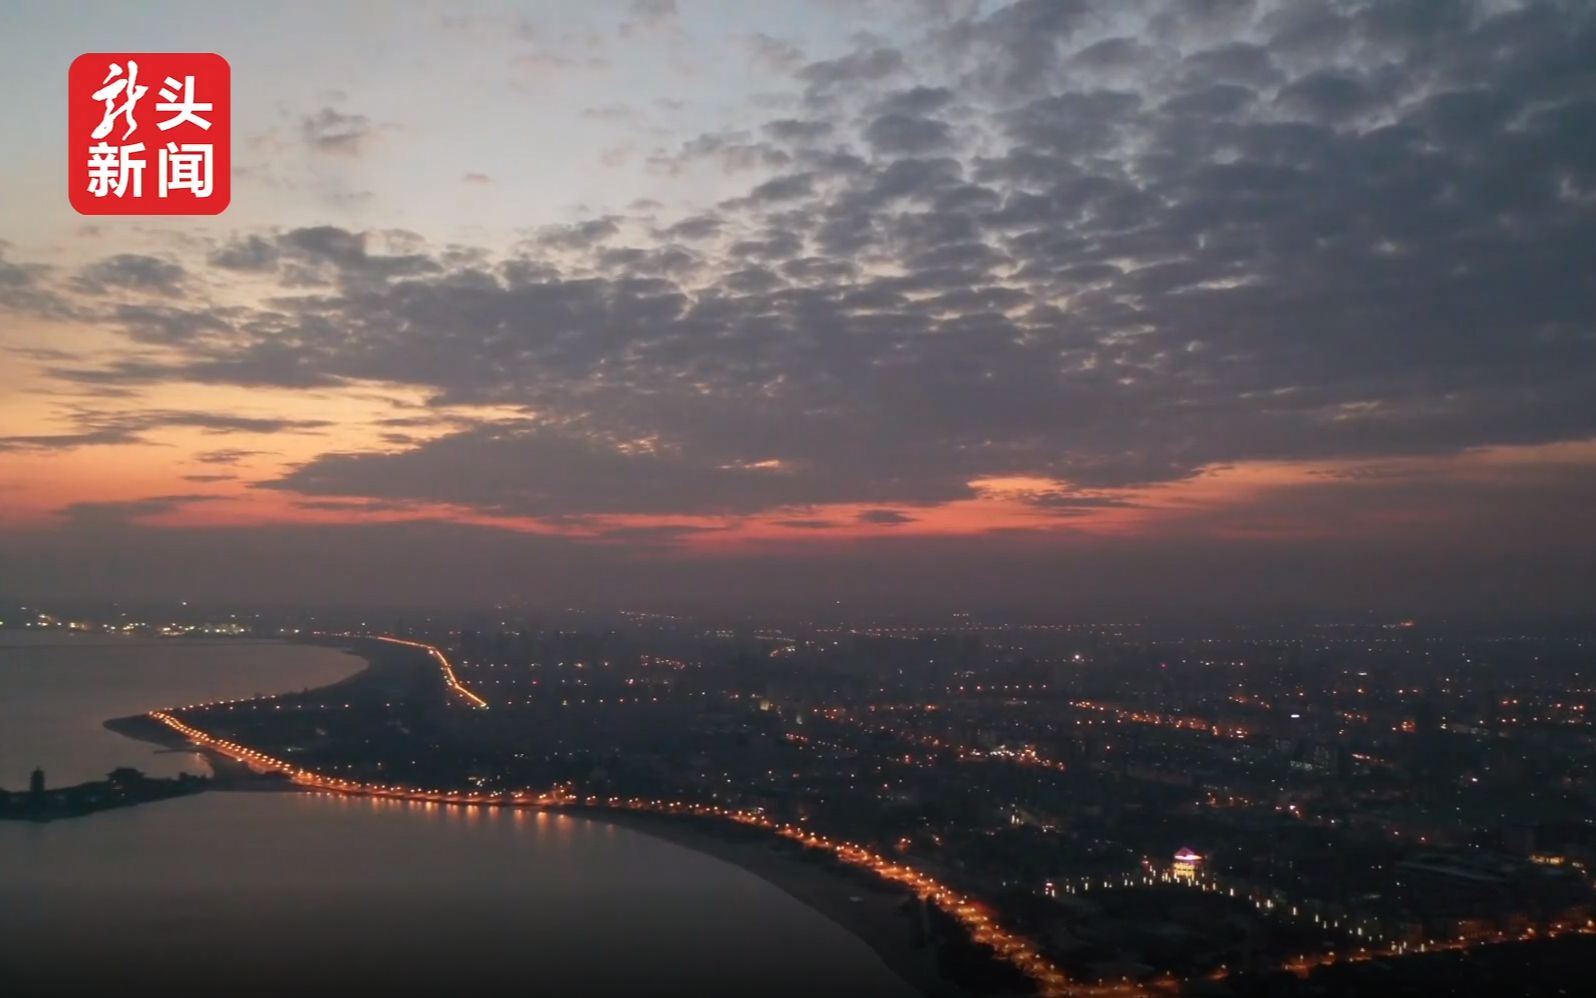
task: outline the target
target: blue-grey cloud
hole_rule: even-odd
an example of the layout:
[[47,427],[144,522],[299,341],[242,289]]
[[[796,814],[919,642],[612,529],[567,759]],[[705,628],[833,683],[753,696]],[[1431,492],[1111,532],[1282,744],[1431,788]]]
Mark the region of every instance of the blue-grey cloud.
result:
[[[1596,437],[1596,145],[1596,9],[1574,2],[1411,4],[1387,2],[1123,4],[1030,1],[937,19],[921,41],[863,39],[858,50],[793,70],[804,97],[764,123],[690,140],[658,163],[718,162],[742,182],[740,197],[647,225],[614,214],[538,232],[515,250],[430,248],[331,226],[251,233],[211,248],[210,267],[275,279],[278,291],[261,308],[71,299],[157,352],[53,364],[57,377],[93,387],[176,381],[298,387],[374,381],[420,386],[438,403],[498,404],[537,414],[537,422],[465,427],[382,454],[324,455],[275,484],[308,495],[445,501],[525,514],[752,512],[847,502],[890,507],[969,497],[972,479],[1006,474],[1059,478],[1073,488],[1035,502],[1058,513],[1107,505],[1096,489],[1178,480],[1224,462],[1448,453],[1495,444],[1531,444]],[[73,289],[13,262],[0,268],[0,293],[73,295]]]

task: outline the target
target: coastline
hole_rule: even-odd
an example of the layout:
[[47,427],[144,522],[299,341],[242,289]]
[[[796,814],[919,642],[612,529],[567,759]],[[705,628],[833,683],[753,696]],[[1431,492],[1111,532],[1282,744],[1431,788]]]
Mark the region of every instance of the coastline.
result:
[[[777,839],[733,825],[720,828],[703,819],[579,806],[542,809],[621,827],[718,859],[758,877],[813,910],[864,943],[890,971],[923,998],[963,998],[968,994],[945,979],[937,969],[934,949],[928,944],[916,947],[910,939],[910,917],[898,909],[911,894],[876,878],[855,877],[806,859]],[[194,746],[167,727],[143,715],[107,720],[104,726],[126,737],[176,749],[188,749],[204,756],[213,770],[212,791],[297,792],[302,788],[279,776],[257,773],[225,755]]]
[[151,743],[171,751],[187,752],[202,757],[211,770],[210,790],[283,790],[296,789],[286,778],[273,774],[264,774],[253,771],[246,765],[225,755],[193,744],[185,738],[146,715],[141,714],[109,719],[103,722],[103,727],[129,739]]
[[[763,880],[835,924],[865,944],[887,968],[911,990],[925,998],[967,998],[969,993],[950,982],[938,971],[935,946],[928,942],[914,943],[911,915],[899,909],[913,895],[902,887],[869,875],[826,866],[824,856],[805,857],[802,848],[734,824],[721,824],[709,819],[573,805],[545,809],[619,826],[726,862]],[[198,746],[146,714],[107,719],[103,726],[125,737],[202,755],[212,770],[211,789],[239,791],[297,791],[302,789],[278,773],[263,774],[228,756]],[[395,681],[398,671],[385,669],[381,649],[355,644],[348,650],[365,660],[365,667],[316,691],[330,691],[347,685]]]
[[[101,723],[103,727],[123,737],[154,744],[169,750],[187,752],[201,756],[211,768],[213,789],[250,790],[274,790],[295,789],[291,783],[277,774],[263,774],[228,756],[197,745],[152,718],[149,712],[107,719]],[[399,683],[410,670],[396,667],[378,654],[382,649],[357,639],[335,641],[302,639],[296,640],[271,639],[265,643],[305,644],[342,649],[359,658],[363,664],[347,675],[330,683],[311,688],[307,692],[323,693],[374,683]],[[151,710],[167,709],[161,705]],[[299,691],[287,691],[276,696]]]
[[890,971],[923,998],[965,998],[969,995],[938,972],[934,947],[929,942],[916,946],[911,939],[911,916],[898,910],[911,893],[868,874],[854,875],[820,865],[820,856],[808,859],[779,840],[733,825],[722,827],[706,819],[578,806],[551,810],[619,826],[719,859],[760,878],[831,921],[867,945]]

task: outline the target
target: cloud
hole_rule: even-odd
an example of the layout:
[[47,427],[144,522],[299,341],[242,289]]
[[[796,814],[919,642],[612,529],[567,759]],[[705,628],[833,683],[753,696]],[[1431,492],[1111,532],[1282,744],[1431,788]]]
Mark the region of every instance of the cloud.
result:
[[951,147],[953,143],[953,133],[946,123],[938,120],[891,112],[877,118],[865,129],[865,139],[876,152],[883,153],[917,155],[933,152]]
[[75,282],[76,289],[94,294],[100,294],[115,289],[154,294],[177,295],[181,293],[186,272],[183,267],[168,260],[142,254],[119,254],[96,261],[81,269]]
[[[263,486],[307,495],[404,497],[462,505],[509,516],[556,517],[608,514],[749,514],[782,506],[854,501],[862,485],[855,477],[839,481],[820,460],[779,462],[737,459],[710,452],[661,451],[563,428],[527,423],[476,427],[435,439],[421,446],[393,454],[360,453],[325,455]],[[947,488],[930,482],[918,495],[929,499],[970,494],[960,483]],[[880,490],[864,487],[864,493],[903,494],[904,483],[884,484]]]
[[798,144],[812,143],[833,134],[834,126],[831,122],[821,120],[780,119],[764,124],[764,132],[776,141]]
[[1354,76],[1343,72],[1319,71],[1293,81],[1281,89],[1277,100],[1286,108],[1296,110],[1315,120],[1338,122],[1352,117],[1375,106],[1376,99],[1366,86]]
[[[775,515],[813,507],[813,521],[856,522],[821,507],[845,503],[885,512],[976,497],[971,481],[1021,475],[1062,484],[1028,502],[1060,517],[1125,507],[1119,490],[1182,482],[1222,464],[1455,454],[1493,445],[1527,446],[1595,437],[1596,177],[1587,55],[1596,13],[1576,4],[1478,6],[1466,17],[1399,16],[1390,4],[1285,5],[1165,4],[1154,10],[1060,0],[953,14],[929,27],[928,41],[862,39],[851,52],[797,69],[794,84],[813,100],[680,143],[654,160],[662,186],[686,163],[719,164],[734,195],[705,208],[661,208],[659,226],[610,213],[539,231],[517,247],[439,248],[331,226],[247,233],[212,249],[209,278],[246,270],[276,283],[257,307],[191,302],[115,310],[80,293],[71,307],[96,309],[128,339],[125,353],[52,364],[56,378],[86,386],[180,383],[330,387],[366,381],[412,385],[437,405],[504,406],[517,414],[376,453],[320,455],[271,485],[303,497],[438,502],[529,516]],[[45,273],[3,264],[0,287],[72,295]],[[116,422],[73,428],[83,434],[140,433]]]
[[0,309],[58,319],[74,318],[80,311],[68,296],[46,285],[54,269],[49,265],[33,263],[16,263],[5,259],[11,244],[0,238]]
[[324,107],[313,114],[305,116],[300,121],[300,135],[310,148],[318,152],[351,155],[360,153],[377,132],[372,121],[366,115],[345,113],[330,107]]
[[915,518],[896,510],[888,509],[865,510],[857,515],[857,519],[861,522],[877,525],[894,526],[915,522]]
[[[72,418],[77,428],[67,433],[0,436],[0,452],[35,450],[58,451],[88,446],[133,444],[144,442],[144,433],[165,428],[193,428],[209,434],[311,432],[334,425],[327,420],[245,416],[228,413],[172,410],[148,410],[104,414],[80,411]],[[252,452],[226,452],[238,456]]]
[[904,71],[906,64],[903,54],[896,49],[888,47],[877,47],[860,50],[838,58],[810,63],[798,71],[798,77],[808,84],[808,94],[811,100],[823,99],[838,89],[854,85],[872,83],[894,76]]
[[[1433,479],[1427,492],[1394,483],[1372,495],[1367,485],[1328,481],[1318,492],[1282,494],[1225,510],[1226,523],[1191,523],[1186,533],[1106,538],[1038,531],[994,531],[967,537],[884,535],[831,544],[824,531],[810,532],[782,546],[694,553],[673,548],[677,541],[710,534],[669,524],[611,534],[611,543],[425,519],[396,522],[358,519],[323,525],[278,524],[182,526],[180,504],[165,496],[101,516],[92,530],[63,526],[9,532],[0,548],[0,577],[27,579],[36,598],[123,599],[133,589],[149,600],[192,598],[197,591],[218,602],[479,608],[514,596],[529,606],[586,607],[638,606],[668,612],[812,613],[819,603],[848,612],[902,611],[922,617],[943,610],[1056,618],[1064,606],[1072,617],[1199,614],[1210,623],[1285,613],[1320,620],[1373,607],[1426,620],[1463,613],[1484,622],[1527,609],[1588,615],[1587,595],[1596,584],[1596,546],[1589,536],[1565,528],[1596,499],[1587,467],[1583,478],[1510,475],[1491,488],[1471,488]],[[1310,522],[1362,510],[1379,517],[1438,507],[1439,518],[1402,520],[1405,530],[1214,536],[1217,529],[1271,521],[1305,503]],[[126,521],[139,513],[165,519],[161,526]]]
[[76,432],[52,434],[15,435],[0,437],[0,453],[35,450],[55,452],[87,446],[124,444],[137,442],[139,438],[132,431],[113,426],[100,429],[93,429]]
[[773,69],[784,72],[791,72],[804,63],[803,53],[797,46],[786,40],[761,32],[756,32],[745,36],[743,40],[755,60]]
[[708,160],[718,162],[722,169],[729,173],[741,172],[763,168],[779,168],[791,162],[791,154],[773,144],[755,141],[749,132],[732,132],[705,134],[684,142],[675,154],[657,153],[650,157],[650,166],[657,171],[672,175],[694,163]]
[[1086,46],[1070,56],[1067,62],[1070,66],[1097,72],[1115,71],[1143,66],[1157,57],[1156,50],[1133,37],[1110,37]]
[[[220,270],[264,274],[279,274],[285,285],[298,287],[336,283],[350,284],[432,271],[439,265],[427,256],[406,252],[372,253],[369,245],[383,242],[409,249],[416,241],[413,237],[401,238],[399,233],[360,233],[329,224],[235,236],[208,251],[206,262]],[[482,181],[467,182],[492,182],[484,176]]]
[[677,221],[664,230],[664,234],[667,238],[693,240],[707,239],[716,235],[724,228],[724,220],[713,215],[701,214]]
[[956,101],[956,93],[947,87],[919,85],[908,89],[890,93],[875,103],[873,110],[876,114],[889,115],[923,116],[936,113]]
[[412,509],[415,504],[400,500],[350,499],[339,499],[317,500],[301,499],[295,505],[300,509],[349,513],[394,512]]
[[1015,496],[1024,502],[1059,518],[1081,517],[1105,509],[1140,509],[1143,505],[1125,496],[1098,494],[1086,494],[1070,491],[1044,490],[1024,493]]
[[1109,10],[1085,0],[1020,0],[985,14],[971,13],[939,30],[939,43],[946,54],[968,61],[974,66],[968,85],[986,92],[1009,96],[1034,92],[1051,85],[1066,54],[1066,44],[1091,21]]
[[133,521],[169,513],[191,504],[214,501],[217,496],[202,494],[173,494],[130,500],[81,502],[68,505],[61,514],[68,528],[76,530],[93,530],[122,527]]
[[620,230],[617,217],[606,216],[574,224],[547,228],[538,235],[537,241],[546,246],[569,249],[588,249],[617,234]]
[[660,30],[673,23],[678,15],[676,0],[632,0],[628,12],[628,16],[618,28],[618,34],[622,37],[627,37],[641,30]]
[[805,197],[814,191],[814,175],[810,173],[801,173],[774,178],[756,186],[749,192],[749,200],[757,202],[784,201]]
[[221,449],[201,452],[194,456],[194,460],[202,463],[211,464],[228,465],[235,464],[245,458],[266,453],[261,451],[234,449]]
[[281,252],[275,240],[258,234],[250,234],[233,240],[211,251],[207,258],[210,265],[226,270],[253,272],[273,271],[281,258]]

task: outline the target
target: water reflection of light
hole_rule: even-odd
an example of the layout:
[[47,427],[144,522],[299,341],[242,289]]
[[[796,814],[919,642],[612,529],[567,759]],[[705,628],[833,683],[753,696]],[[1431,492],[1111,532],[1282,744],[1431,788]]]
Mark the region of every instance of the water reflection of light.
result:
[[[760,828],[810,847],[828,852],[841,861],[912,889],[917,895],[965,924],[973,940],[993,947],[997,954],[1034,979],[1044,994],[1060,995],[1071,991],[1070,982],[1063,972],[1040,954],[1026,938],[995,924],[990,913],[981,905],[914,868],[887,861],[866,846],[830,839],[790,824],[782,824],[764,815],[761,810],[743,811],[716,805],[654,799],[588,796],[586,806],[717,818]],[[289,774],[297,782],[324,790],[359,796],[392,794],[425,795],[422,805],[425,812],[436,812],[442,807],[436,797],[458,806],[481,796],[435,789],[379,785],[323,775],[272,758],[257,750],[207,734],[180,721],[165,712],[155,711],[148,715],[190,739],[252,765]],[[555,804],[580,804],[584,802],[559,789],[537,796],[536,801],[552,800]],[[575,824],[561,811],[554,825],[567,840]],[[533,804],[531,790],[515,796]],[[517,801],[503,797],[502,802],[514,807]]]

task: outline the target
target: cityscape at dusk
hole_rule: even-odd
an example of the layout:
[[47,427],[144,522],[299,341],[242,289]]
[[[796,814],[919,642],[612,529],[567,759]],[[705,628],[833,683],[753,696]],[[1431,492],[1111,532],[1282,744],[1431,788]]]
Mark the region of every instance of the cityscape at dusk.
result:
[[1567,995],[1596,967],[1596,6],[1583,0],[556,0],[252,5],[153,0],[0,6],[0,418],[0,994],[83,994],[143,978],[201,994],[437,994],[458,988],[579,995],[1163,996]]

